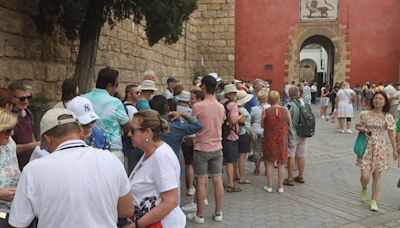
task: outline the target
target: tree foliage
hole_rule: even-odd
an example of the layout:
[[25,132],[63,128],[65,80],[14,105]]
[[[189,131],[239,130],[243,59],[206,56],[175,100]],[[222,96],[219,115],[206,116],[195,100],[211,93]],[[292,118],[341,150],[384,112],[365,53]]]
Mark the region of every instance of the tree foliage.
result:
[[35,15],[33,18],[37,26],[39,33],[50,36],[53,32],[56,25],[60,24],[67,38],[72,41],[76,40],[80,38],[84,23],[92,24],[95,26],[100,23],[102,25],[107,22],[112,27],[118,22],[129,18],[138,24],[145,20],[145,31],[148,38],[149,45],[152,46],[164,38],[166,43],[170,44],[177,42],[182,33],[183,23],[188,20],[190,15],[197,7],[196,0],[39,0],[39,15]]

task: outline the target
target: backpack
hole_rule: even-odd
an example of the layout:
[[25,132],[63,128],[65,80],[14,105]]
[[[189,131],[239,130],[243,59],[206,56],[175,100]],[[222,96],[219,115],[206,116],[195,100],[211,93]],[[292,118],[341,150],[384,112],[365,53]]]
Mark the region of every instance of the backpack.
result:
[[223,123],[221,128],[222,130],[222,139],[224,139],[228,136],[235,126],[233,126],[230,124],[228,115],[229,111],[227,108],[227,105],[233,101],[228,100],[222,105],[224,105],[225,113],[225,117],[226,117]]
[[[128,135],[129,132],[124,132],[124,134],[122,136],[122,142],[123,148],[122,150],[125,156],[126,155],[130,152],[128,151],[130,151],[134,149],[134,146],[132,144],[131,139]],[[135,106],[132,104],[127,103],[123,103],[124,108],[127,115],[129,116],[127,106],[132,105],[130,106]]]
[[298,125],[296,128],[296,132],[299,136],[304,138],[307,137],[312,137],[315,133],[315,118],[310,106],[308,104],[304,103],[303,107],[298,99],[297,101],[297,99],[293,102],[299,109],[299,116]]

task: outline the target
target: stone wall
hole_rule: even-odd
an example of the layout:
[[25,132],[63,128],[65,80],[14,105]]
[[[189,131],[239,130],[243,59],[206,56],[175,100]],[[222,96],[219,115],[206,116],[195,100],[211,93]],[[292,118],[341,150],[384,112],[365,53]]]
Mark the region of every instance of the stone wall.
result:
[[[234,72],[234,0],[199,0],[199,9],[192,14],[190,20],[185,23],[183,36],[176,44],[166,45],[161,41],[152,47],[148,46],[147,39],[142,25],[136,25],[130,20],[126,20],[118,24],[111,30],[107,24],[102,29],[97,55],[96,71],[107,66],[119,70],[121,86],[117,89],[123,94],[125,84],[134,83],[140,83],[144,70],[154,70],[158,77],[157,85],[163,90],[168,76],[175,76],[179,79],[186,89],[190,88],[194,77],[200,68],[202,73],[217,72],[225,79],[232,79]],[[0,0],[0,87],[6,87],[12,79],[25,79],[31,83],[35,93],[41,93],[53,100],[60,100],[62,80],[73,77],[79,46],[78,42],[72,43],[65,38],[60,31],[56,31],[51,38],[43,38],[36,32],[36,28],[30,16],[38,13],[37,0],[16,0],[10,1]]]
[[204,61],[203,68],[205,73],[216,72],[226,81],[231,80],[234,76],[234,70],[235,42],[234,38],[235,34],[235,0],[198,0],[199,8],[199,18],[197,24],[197,38],[198,52]]

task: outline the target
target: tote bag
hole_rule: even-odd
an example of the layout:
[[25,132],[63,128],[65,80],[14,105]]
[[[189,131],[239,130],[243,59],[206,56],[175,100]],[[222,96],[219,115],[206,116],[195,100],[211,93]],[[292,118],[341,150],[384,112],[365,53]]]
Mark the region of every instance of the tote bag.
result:
[[354,145],[354,151],[356,154],[358,158],[362,158],[364,154],[367,144],[367,135],[363,132],[359,132],[359,133]]

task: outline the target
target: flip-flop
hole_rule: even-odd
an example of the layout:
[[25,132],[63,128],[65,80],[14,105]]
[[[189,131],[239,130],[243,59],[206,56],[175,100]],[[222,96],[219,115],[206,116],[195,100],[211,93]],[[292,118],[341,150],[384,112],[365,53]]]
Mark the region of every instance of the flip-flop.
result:
[[235,192],[241,192],[242,191],[238,186],[234,185],[235,186],[227,186],[226,191],[230,193]]
[[239,184],[251,184],[252,182],[250,180],[246,179],[245,180],[241,180],[240,179]]

